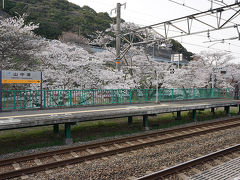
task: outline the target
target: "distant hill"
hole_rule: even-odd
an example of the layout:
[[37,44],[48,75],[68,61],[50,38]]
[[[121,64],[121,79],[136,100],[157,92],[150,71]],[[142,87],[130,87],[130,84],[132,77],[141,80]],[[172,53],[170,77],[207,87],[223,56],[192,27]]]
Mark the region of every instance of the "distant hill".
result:
[[176,52],[179,53],[183,54],[184,59],[188,60],[189,61],[193,59],[193,57],[191,56],[195,55],[191,52],[189,50],[188,52],[186,48],[182,46],[182,44],[177,41],[173,39],[171,39],[171,42],[173,46],[172,45],[172,50],[175,54]]
[[158,46],[155,46],[153,50],[153,46],[149,46],[147,50],[148,54],[156,58],[159,57],[166,59],[171,60],[171,54],[176,54],[178,53],[183,54],[183,59],[188,61],[192,60],[193,53],[186,50],[178,41],[171,39],[172,47],[173,48],[167,49],[163,49],[165,48],[159,49]]
[[[29,15],[26,19],[27,22],[39,23],[40,27],[34,32],[39,35],[40,35],[49,39],[56,39],[65,31],[70,31],[78,33],[80,32],[84,37],[90,38],[94,37],[95,31],[103,31],[109,27],[112,20],[110,16],[106,13],[97,13],[91,8],[87,6],[81,7],[65,0],[5,0],[5,10],[3,10],[12,16],[18,15],[17,14],[21,15],[25,13]],[[2,3],[0,3],[0,9],[2,9]]]

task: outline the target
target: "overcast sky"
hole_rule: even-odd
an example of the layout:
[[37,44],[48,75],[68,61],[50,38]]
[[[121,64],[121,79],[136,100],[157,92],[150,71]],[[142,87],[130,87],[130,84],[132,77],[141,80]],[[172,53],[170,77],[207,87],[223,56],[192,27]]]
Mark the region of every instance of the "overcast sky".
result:
[[[126,21],[135,23],[139,25],[150,25],[177,18],[192,14],[197,13],[197,11],[191,9],[166,0],[68,0],[71,2],[77,4],[81,6],[87,5],[93,9],[98,12],[106,12],[110,14],[111,10],[115,8],[117,3],[126,3],[126,9],[122,8],[122,18]],[[187,36],[176,38],[185,47],[190,51],[197,53],[203,50],[218,51],[231,51],[233,56],[237,57],[239,64],[240,62],[240,40],[225,41],[224,43],[203,43],[208,40],[207,33],[203,33],[197,35]],[[194,8],[202,11],[206,11],[211,8],[211,4],[210,0],[174,0],[174,1]],[[223,39],[230,38],[238,36],[236,28],[232,28],[224,30],[212,32],[210,34],[210,40]],[[211,24],[216,24],[216,20],[208,17],[207,19],[201,19]],[[193,24],[193,28],[196,30],[202,28],[206,30],[208,28],[204,26],[199,27],[199,24]],[[233,4],[236,0],[223,0],[223,2],[229,4]],[[231,16],[233,12],[230,14],[223,14],[222,18],[227,18]],[[239,24],[240,20],[239,16],[232,21]],[[113,12],[110,16],[114,17],[117,15]],[[219,7],[219,5],[214,4],[213,8]],[[187,26],[184,24],[185,28]]]

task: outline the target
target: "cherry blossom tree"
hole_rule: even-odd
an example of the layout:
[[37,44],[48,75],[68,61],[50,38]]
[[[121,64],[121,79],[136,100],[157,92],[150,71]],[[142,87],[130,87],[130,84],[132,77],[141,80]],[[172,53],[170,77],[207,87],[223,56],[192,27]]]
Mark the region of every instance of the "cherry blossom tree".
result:
[[[215,77],[215,87],[232,87],[234,81],[240,80],[239,65],[234,65],[229,62],[233,58],[226,54],[218,53],[202,52],[192,61],[178,69],[174,64],[158,62],[148,55],[147,55],[143,46],[132,46],[121,61],[121,71],[115,70],[115,49],[107,46],[113,39],[113,37],[99,32],[99,36],[93,42],[105,48],[100,52],[90,53],[80,46],[76,44],[68,44],[55,40],[48,40],[34,35],[32,31],[39,26],[31,24],[25,25],[22,17],[17,18],[11,18],[0,20],[0,55],[2,68],[9,69],[22,70],[43,71],[43,85],[45,89],[107,89],[156,88],[157,82],[159,88],[211,88],[212,68],[220,67],[224,67],[227,73],[223,74],[216,72]],[[137,28],[136,24],[126,24],[122,26],[123,30],[129,28]],[[21,67],[15,60],[16,57],[24,62]],[[175,74],[170,74],[169,69],[175,68]],[[158,35],[151,32],[153,37]]]
[[195,59],[191,61],[186,65],[179,69],[176,69],[174,74],[167,76],[165,81],[168,82],[163,87],[176,88],[212,88],[212,76],[214,72],[215,86],[217,88],[223,88],[232,87],[235,80],[239,80],[239,66],[235,64],[231,64],[230,61],[234,58],[225,53],[217,52],[202,52],[193,58]]
[[107,66],[108,62],[112,62],[112,54],[107,51],[100,53],[94,55],[90,54],[82,48],[78,46],[74,45],[69,45],[55,40],[48,42],[47,46],[39,52],[36,56],[37,58],[41,59],[42,64],[41,69],[44,75],[44,83],[46,87],[53,89],[59,88],[66,89],[98,89],[121,88],[119,89],[128,88],[134,88],[135,84],[130,76],[125,74],[121,71],[119,72],[110,66]]
[[16,69],[21,65],[20,69],[22,70],[26,70],[32,67],[36,64],[33,57],[33,56],[37,50],[38,51],[40,46],[43,45],[38,42],[40,38],[35,35],[32,31],[37,28],[38,28],[38,25],[33,25],[35,24],[30,23],[27,25],[24,24],[24,19],[25,15],[22,16],[18,17],[12,17],[0,20],[0,58],[1,68],[4,69],[8,68],[7,69],[11,68]]

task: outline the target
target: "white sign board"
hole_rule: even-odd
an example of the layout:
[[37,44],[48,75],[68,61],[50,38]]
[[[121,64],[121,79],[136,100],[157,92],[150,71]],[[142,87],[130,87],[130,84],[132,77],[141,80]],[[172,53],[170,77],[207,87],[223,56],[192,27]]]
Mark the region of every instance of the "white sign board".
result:
[[181,54],[171,54],[171,61],[182,61],[183,59],[183,55]]
[[41,72],[22,71],[14,71],[2,70],[2,83],[41,83]]

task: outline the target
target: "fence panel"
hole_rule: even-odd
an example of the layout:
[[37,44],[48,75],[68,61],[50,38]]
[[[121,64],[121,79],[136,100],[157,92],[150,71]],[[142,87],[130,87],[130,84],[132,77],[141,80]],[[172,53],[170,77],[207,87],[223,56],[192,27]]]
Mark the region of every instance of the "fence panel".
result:
[[37,90],[5,90],[3,91],[2,92],[2,108],[5,110],[15,110],[19,109],[36,108],[40,108],[41,104],[41,91]]
[[[144,90],[145,98],[145,102],[152,102],[156,101],[156,89],[146,89]],[[159,93],[158,97],[160,97],[160,88],[159,90],[158,94]]]
[[[84,105],[96,105],[113,104],[134,103],[155,102],[157,94],[155,89],[92,89],[87,90],[43,90],[41,95],[41,90],[2,90],[2,109],[5,110],[30,109],[41,108],[41,97],[42,99],[42,108],[59,107],[68,107]],[[234,94],[234,88],[225,88],[221,89],[217,88],[211,89],[202,88],[190,89],[182,89],[158,89],[158,101],[170,101],[190,99],[219,98],[233,98]]]

